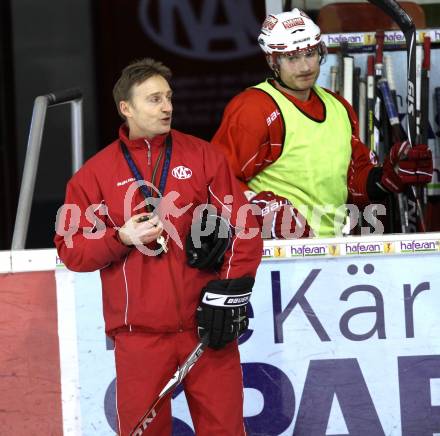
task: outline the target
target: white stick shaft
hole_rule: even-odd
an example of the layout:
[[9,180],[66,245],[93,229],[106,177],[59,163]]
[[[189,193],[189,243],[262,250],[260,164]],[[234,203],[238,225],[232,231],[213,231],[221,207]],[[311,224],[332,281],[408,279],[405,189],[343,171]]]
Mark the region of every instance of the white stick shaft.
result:
[[354,59],[351,57],[346,57],[343,59],[344,65],[344,75],[343,92],[343,96],[352,106],[353,102],[353,75]]
[[365,80],[361,79],[359,83],[359,101],[358,105],[359,111],[359,136],[361,140],[365,145],[366,141],[366,102],[367,86]]

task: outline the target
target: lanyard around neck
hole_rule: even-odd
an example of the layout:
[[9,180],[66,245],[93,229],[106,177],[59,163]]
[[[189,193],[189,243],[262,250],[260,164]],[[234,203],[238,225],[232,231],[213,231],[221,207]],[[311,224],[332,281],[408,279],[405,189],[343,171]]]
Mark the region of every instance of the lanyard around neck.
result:
[[[132,173],[135,178],[144,197],[147,201],[147,211],[152,212],[152,206],[148,202],[149,199],[153,197],[153,189],[145,185],[144,180],[132,158],[126,144],[120,139],[120,145],[126,161],[129,166]],[[171,158],[172,146],[172,142],[171,133],[166,137],[165,156],[165,160],[163,165],[158,189],[160,198],[163,195],[169,170]],[[163,152],[163,150],[155,163],[151,181],[154,186],[155,177]]]

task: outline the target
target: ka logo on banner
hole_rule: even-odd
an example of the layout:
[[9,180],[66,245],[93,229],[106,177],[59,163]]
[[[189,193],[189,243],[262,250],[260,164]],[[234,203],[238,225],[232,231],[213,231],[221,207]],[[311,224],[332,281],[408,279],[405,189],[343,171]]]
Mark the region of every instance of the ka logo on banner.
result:
[[[224,0],[214,0],[204,1],[195,11],[194,2],[187,0],[141,0],[139,4],[139,17],[142,28],[146,35],[161,46],[182,56],[207,60],[219,60],[239,58],[251,55],[259,51],[256,40],[259,30],[259,24],[252,7],[253,2],[249,0],[232,1]],[[181,35],[177,35],[177,23],[184,28],[186,38],[182,39]],[[222,22],[220,23],[220,11],[222,11]],[[213,47],[223,47],[223,49]]]

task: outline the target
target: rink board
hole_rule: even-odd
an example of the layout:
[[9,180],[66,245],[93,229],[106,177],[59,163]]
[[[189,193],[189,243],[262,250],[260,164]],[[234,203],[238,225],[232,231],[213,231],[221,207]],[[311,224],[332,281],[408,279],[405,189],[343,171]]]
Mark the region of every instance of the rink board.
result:
[[[250,330],[240,345],[244,378],[246,424],[249,435],[434,435],[440,432],[440,278],[439,274],[440,234],[431,234],[422,238],[402,241],[396,236],[313,241],[286,241],[266,245],[253,294]],[[99,273],[72,273],[57,261],[55,250],[0,252],[0,281],[1,339],[5,351],[0,358],[0,387],[3,394],[0,400],[0,428],[3,433],[26,434],[32,429],[35,434],[110,435],[115,432],[114,383],[113,353],[104,333]],[[174,435],[194,435],[183,393],[179,391],[173,400]]]

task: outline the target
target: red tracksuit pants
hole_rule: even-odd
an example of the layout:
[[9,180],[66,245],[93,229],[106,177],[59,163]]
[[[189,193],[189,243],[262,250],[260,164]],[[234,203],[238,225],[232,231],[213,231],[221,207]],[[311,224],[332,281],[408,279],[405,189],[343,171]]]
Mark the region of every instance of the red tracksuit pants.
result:
[[[116,386],[116,404],[120,436],[128,436],[134,427],[156,398],[159,393],[175,372],[179,364],[183,362],[197,344],[198,338],[192,330],[179,333],[157,334],[143,333],[119,333],[115,337]],[[208,347],[183,381],[184,389],[195,431],[197,436],[245,436],[243,417],[243,385],[238,346],[235,342],[227,345],[223,350],[213,350]],[[153,436],[170,436],[172,429],[171,402],[168,399],[144,434]]]

